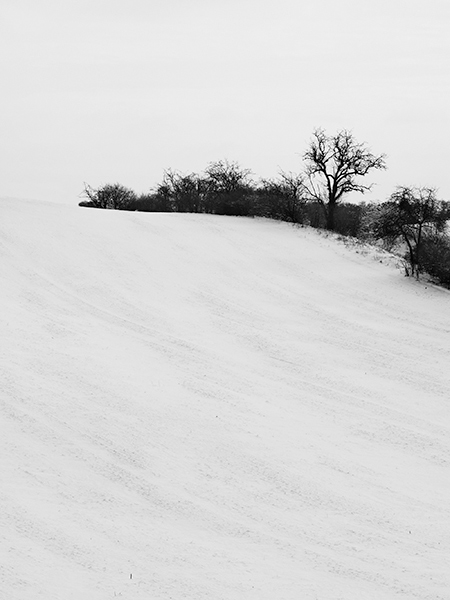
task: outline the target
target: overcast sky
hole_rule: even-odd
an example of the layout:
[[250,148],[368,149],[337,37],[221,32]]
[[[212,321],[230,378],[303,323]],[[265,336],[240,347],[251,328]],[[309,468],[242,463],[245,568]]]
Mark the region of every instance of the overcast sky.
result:
[[424,185],[438,187],[442,198],[450,199],[450,159],[448,145],[450,138],[450,0],[135,0],[2,0],[0,11],[0,53],[1,75],[0,195],[54,200],[76,204],[85,181],[94,187],[116,180],[138,192],[147,191],[161,180],[164,169],[171,168],[186,172],[201,172],[209,162],[226,158],[254,171],[255,177],[272,177],[280,170],[300,171],[302,154],[315,127],[322,127],[330,134],[344,128],[352,130],[357,140],[366,142],[374,153],[387,153],[388,170],[368,178],[378,184],[366,199],[385,199],[397,185]]

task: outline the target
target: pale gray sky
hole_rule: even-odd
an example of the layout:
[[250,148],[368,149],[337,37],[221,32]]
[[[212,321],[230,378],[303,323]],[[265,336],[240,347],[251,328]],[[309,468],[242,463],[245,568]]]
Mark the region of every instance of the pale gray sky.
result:
[[208,162],[225,158],[237,161],[260,177],[275,176],[279,169],[300,171],[302,154],[315,127],[321,126],[331,133],[343,128],[352,130],[359,141],[366,141],[374,153],[387,153],[388,170],[370,178],[379,184],[367,199],[385,199],[397,185],[425,185],[439,187],[441,197],[450,199],[449,151],[450,47],[450,0],[136,0],[3,0],[0,10],[0,58],[2,86],[0,120],[0,195],[78,202],[84,180],[94,186],[117,181],[141,193],[159,182],[166,167],[188,172],[202,171]]

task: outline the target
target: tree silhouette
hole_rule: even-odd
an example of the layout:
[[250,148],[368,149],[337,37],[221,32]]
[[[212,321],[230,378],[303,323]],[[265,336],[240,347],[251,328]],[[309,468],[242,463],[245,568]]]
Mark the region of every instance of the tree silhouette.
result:
[[334,230],[335,224],[335,208],[345,195],[351,192],[357,192],[364,193],[370,190],[372,186],[361,183],[359,178],[366,175],[370,171],[374,169],[385,169],[385,155],[375,155],[371,153],[365,144],[357,142],[350,131],[342,130],[333,136],[329,136],[321,129],[316,129],[310,142],[309,147],[303,156],[306,163],[304,184],[310,199],[318,201],[323,208],[325,216],[327,229]]

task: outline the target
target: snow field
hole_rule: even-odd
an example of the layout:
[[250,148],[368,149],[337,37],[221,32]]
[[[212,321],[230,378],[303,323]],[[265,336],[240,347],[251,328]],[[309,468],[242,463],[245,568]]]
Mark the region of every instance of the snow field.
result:
[[330,237],[282,223],[205,215],[154,214],[91,210],[48,203],[4,200],[0,202],[0,432],[0,458],[4,482],[0,488],[0,598],[17,599],[233,600],[447,599],[450,586],[450,422],[449,415],[450,297],[447,291],[405,278],[391,266],[379,262],[376,253],[358,254]]

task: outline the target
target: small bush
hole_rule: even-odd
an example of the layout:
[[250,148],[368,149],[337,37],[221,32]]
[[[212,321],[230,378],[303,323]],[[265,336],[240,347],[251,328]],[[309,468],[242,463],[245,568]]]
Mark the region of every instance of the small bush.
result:
[[123,210],[134,210],[133,206],[136,201],[136,194],[130,189],[125,187],[118,183],[113,184],[108,184],[96,189],[85,183],[85,188],[82,194],[88,199],[82,203],[78,204],[81,206],[87,206],[104,209]]
[[303,177],[293,173],[289,173],[281,171],[277,179],[262,179],[257,188],[253,190],[252,205],[252,215],[290,222],[295,224],[300,223],[304,223],[305,217],[304,209],[306,202],[304,195],[304,188]]

